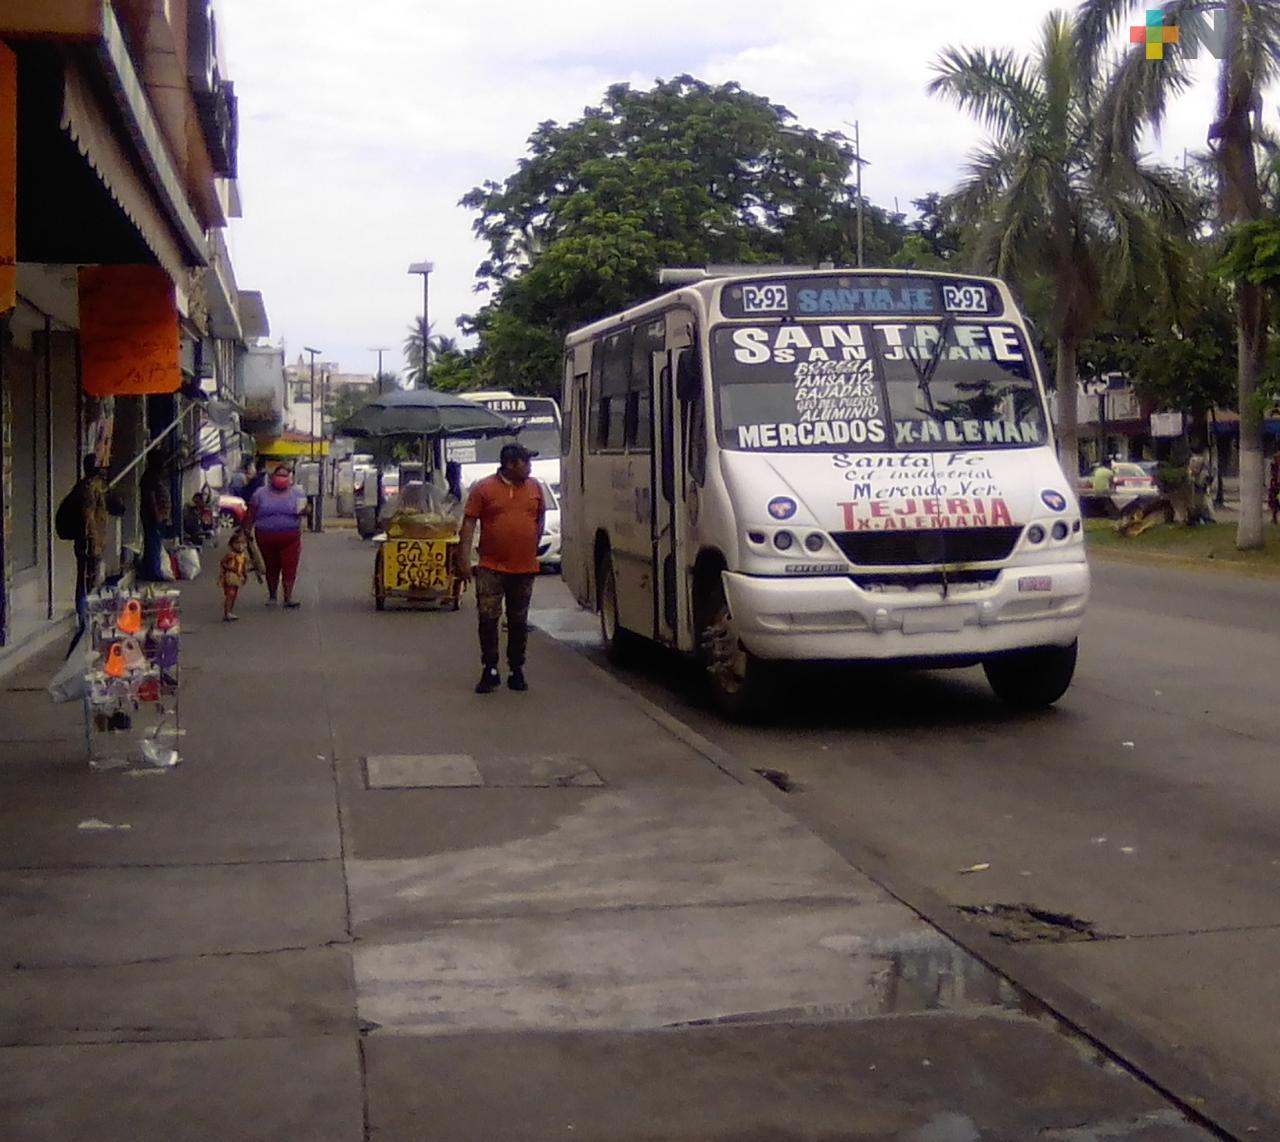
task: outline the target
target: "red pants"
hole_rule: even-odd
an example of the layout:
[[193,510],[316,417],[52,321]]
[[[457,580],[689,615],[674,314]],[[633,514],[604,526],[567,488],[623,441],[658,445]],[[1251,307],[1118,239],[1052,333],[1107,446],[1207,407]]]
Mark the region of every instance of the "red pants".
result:
[[285,597],[291,597],[298,570],[301,551],[301,532],[275,533],[256,531],[256,540],[264,562],[269,595],[275,599],[281,577],[283,577]]

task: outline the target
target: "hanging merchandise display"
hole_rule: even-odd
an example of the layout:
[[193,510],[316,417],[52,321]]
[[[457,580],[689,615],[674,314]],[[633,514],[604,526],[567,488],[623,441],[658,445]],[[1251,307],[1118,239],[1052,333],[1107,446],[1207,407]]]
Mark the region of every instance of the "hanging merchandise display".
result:
[[86,738],[90,767],[97,770],[137,767],[168,768],[178,764],[179,710],[179,592],[157,584],[137,590],[104,589],[88,595],[88,635],[91,640],[84,690]]

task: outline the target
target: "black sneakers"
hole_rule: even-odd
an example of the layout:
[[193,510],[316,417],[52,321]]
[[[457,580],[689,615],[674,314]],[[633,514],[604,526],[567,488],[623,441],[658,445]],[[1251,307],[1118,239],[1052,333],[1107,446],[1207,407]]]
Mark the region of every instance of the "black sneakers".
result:
[[515,669],[511,673],[508,679],[508,687],[513,691],[523,692],[528,690],[528,685],[523,673],[523,669]]
[[480,694],[487,694],[497,689],[501,683],[500,675],[496,668],[485,667],[482,672],[480,679],[475,687],[475,693]]

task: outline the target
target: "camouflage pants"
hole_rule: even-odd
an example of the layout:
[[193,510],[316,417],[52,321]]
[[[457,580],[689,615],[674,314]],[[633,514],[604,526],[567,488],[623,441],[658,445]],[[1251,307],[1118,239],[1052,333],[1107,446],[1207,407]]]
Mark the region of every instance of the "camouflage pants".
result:
[[482,664],[496,669],[500,658],[499,629],[505,600],[508,627],[507,660],[512,669],[522,668],[525,662],[528,634],[528,615],[536,576],[532,574],[505,574],[481,567],[475,571],[475,580]]

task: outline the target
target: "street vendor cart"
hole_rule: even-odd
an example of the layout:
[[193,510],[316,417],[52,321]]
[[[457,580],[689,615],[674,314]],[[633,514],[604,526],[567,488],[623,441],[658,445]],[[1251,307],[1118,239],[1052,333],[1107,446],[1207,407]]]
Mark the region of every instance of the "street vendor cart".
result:
[[[423,461],[420,503],[411,504],[401,488],[401,503],[386,522],[385,530],[374,536],[373,598],[376,609],[384,611],[389,598],[456,610],[460,607],[462,584],[453,571],[461,517],[461,505],[452,512],[441,509],[436,480],[444,468],[444,440],[454,438],[514,437],[520,429],[510,420],[478,403],[430,389],[412,389],[378,395],[338,428],[339,434],[364,439],[421,441]],[[379,468],[377,484],[381,500],[381,472]],[[377,512],[381,516],[382,502],[377,503]]]
[[400,535],[393,536],[388,532],[374,537],[376,547],[373,576],[373,592],[376,610],[385,610],[388,598],[433,605],[440,608],[459,609],[463,583],[454,573],[454,559],[458,535],[429,538]]

